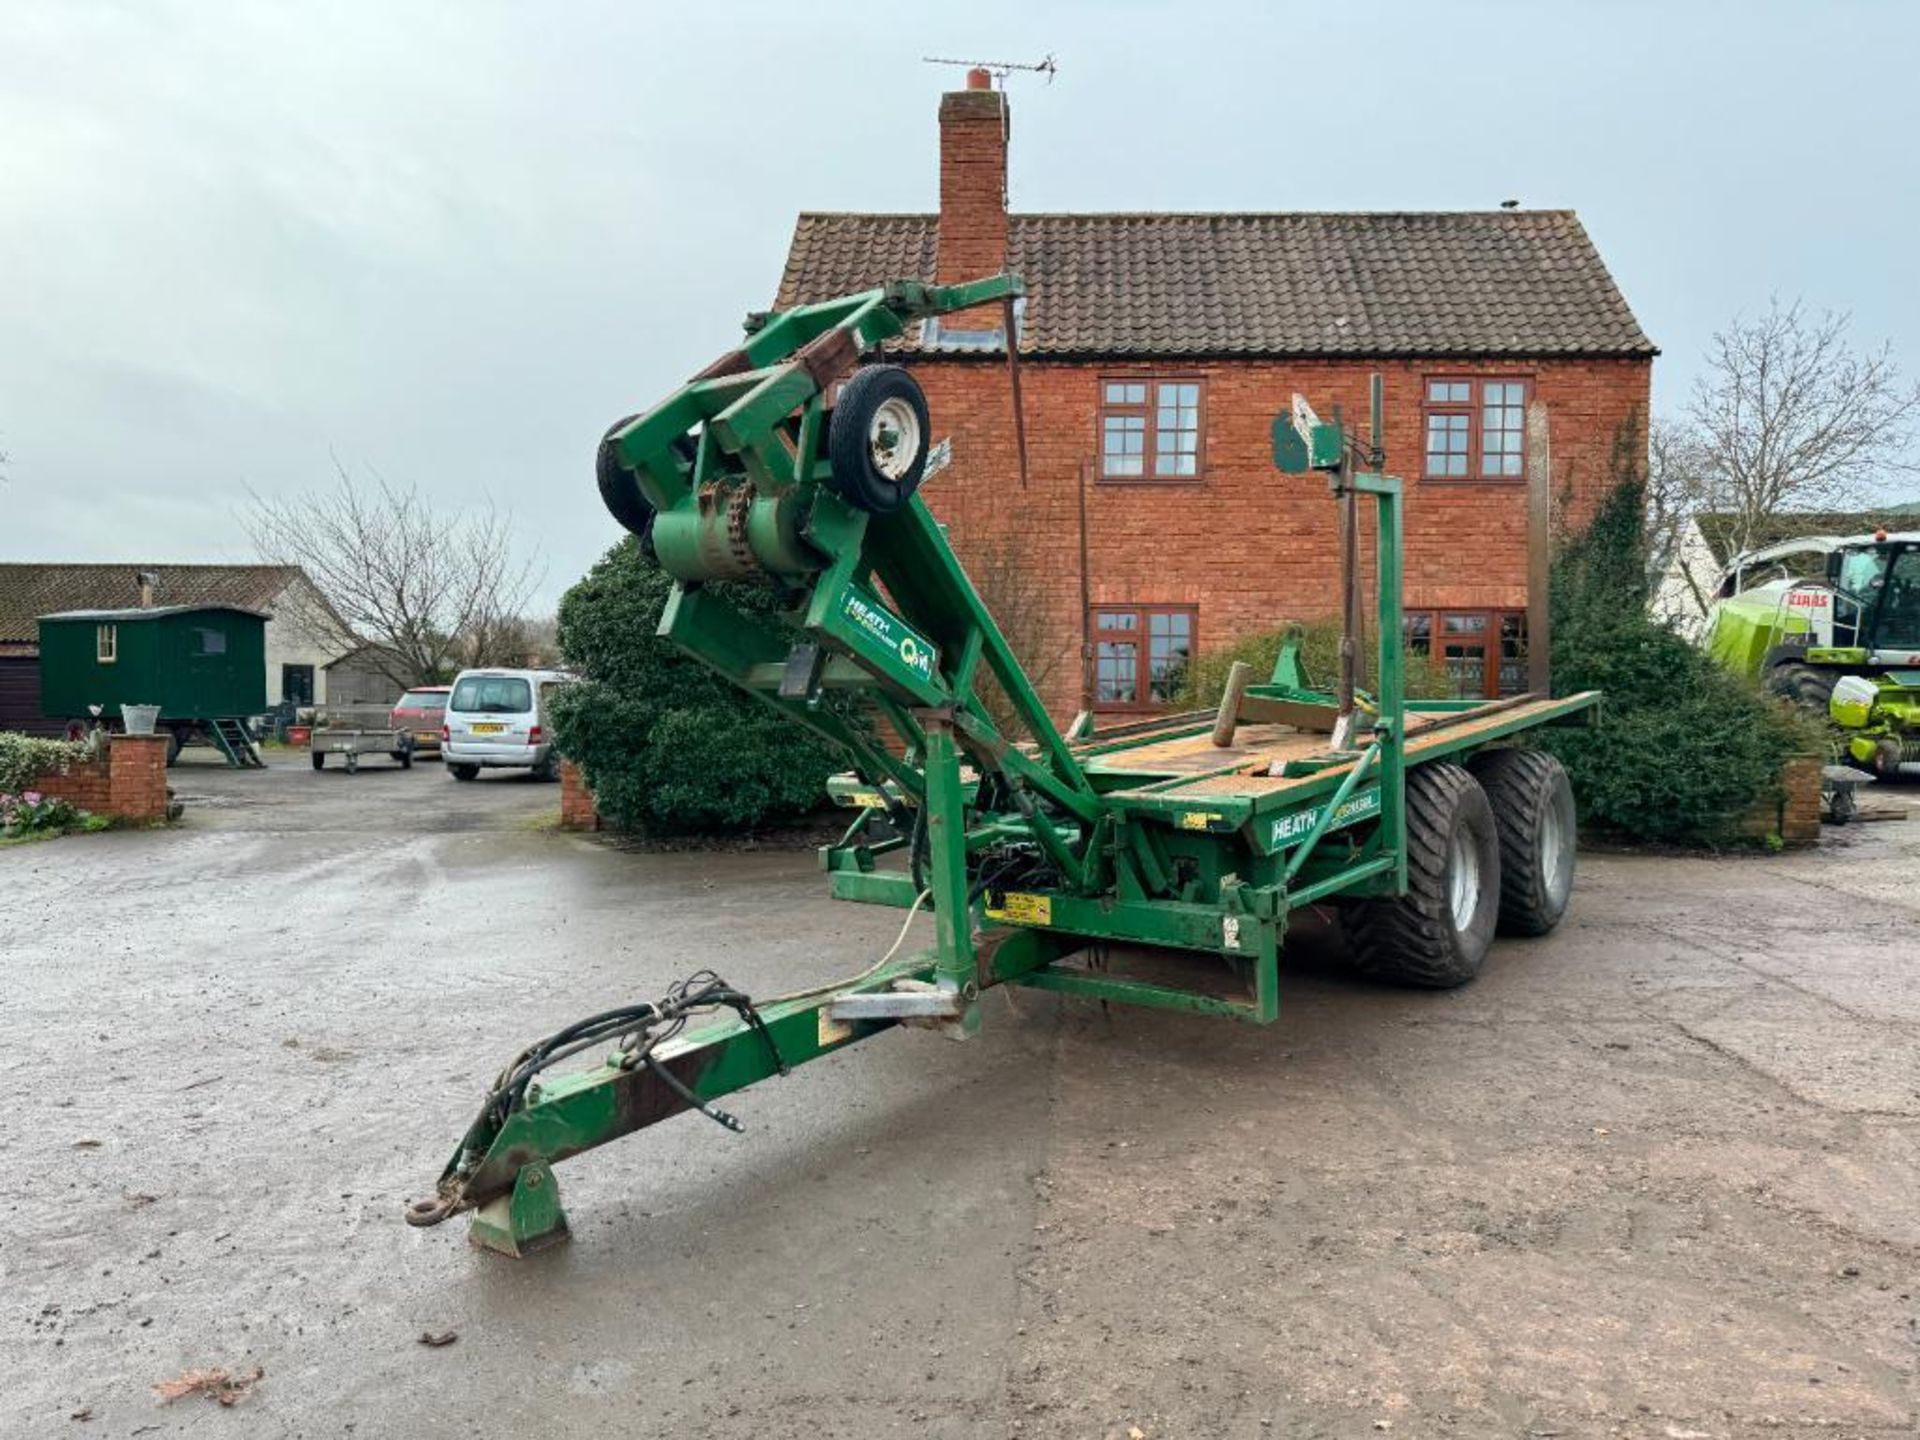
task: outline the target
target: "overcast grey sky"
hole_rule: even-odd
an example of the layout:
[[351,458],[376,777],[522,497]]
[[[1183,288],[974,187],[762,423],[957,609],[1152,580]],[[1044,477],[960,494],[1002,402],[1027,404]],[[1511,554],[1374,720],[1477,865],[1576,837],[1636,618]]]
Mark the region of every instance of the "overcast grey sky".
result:
[[457,505],[488,497],[511,508],[546,560],[545,606],[616,536],[589,480],[592,447],[607,421],[651,402],[734,340],[741,314],[770,301],[795,213],[804,208],[931,210],[936,204],[936,101],[959,74],[919,64],[922,54],[1060,61],[1056,83],[1014,78],[1011,188],[1015,209],[1421,209],[1523,204],[1577,209],[1656,344],[1656,409],[1677,407],[1713,328],[1774,294],[1853,312],[1862,338],[1891,338],[1908,373],[1919,372],[1920,4],[1469,0],[1159,3],[770,4],[222,3],[218,0],[7,0],[0,8],[0,443],[0,560],[251,559],[236,519],[248,485],[269,494],[329,483],[334,454]]

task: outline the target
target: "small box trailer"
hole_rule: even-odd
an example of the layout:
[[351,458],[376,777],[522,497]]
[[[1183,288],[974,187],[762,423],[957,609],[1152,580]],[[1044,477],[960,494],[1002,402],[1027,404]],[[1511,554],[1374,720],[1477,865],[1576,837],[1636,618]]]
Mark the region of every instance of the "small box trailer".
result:
[[[1000,984],[1272,1024],[1281,1015],[1279,957],[1291,917],[1306,906],[1337,906],[1356,966],[1384,980],[1441,988],[1470,981],[1497,933],[1542,935],[1565,913],[1573,884],[1575,808],[1565,775],[1550,755],[1525,743],[1542,725],[1587,722],[1599,697],[1529,695],[1492,703],[1405,700],[1401,645],[1402,484],[1381,470],[1378,382],[1369,445],[1320,420],[1303,396],[1276,423],[1276,465],[1326,476],[1332,503],[1374,508],[1376,688],[1311,686],[1292,644],[1261,684],[1237,667],[1217,708],[1117,726],[1058,729],[917,491],[935,448],[924,394],[905,368],[859,361],[922,319],[991,304],[1010,306],[1021,282],[1007,274],[961,285],[896,284],[760,318],[744,341],[646,413],[618,422],[601,441],[596,477],[605,506],[675,583],[658,633],[755,697],[845,748],[853,766],[829,788],[852,817],[820,862],[836,898],[932,914],[932,945],[902,953],[908,922],[891,952],[839,979],[750,996],[707,969],[654,998],[602,1011],[528,1045],[500,1072],[430,1195],[407,1206],[406,1219],[427,1226],[469,1211],[474,1244],[516,1256],[566,1237],[553,1164],[689,1109],[738,1130],[718,1101],[730,1093],[901,1025],[966,1037],[980,1026],[982,992]],[[1100,962],[1109,941],[1202,959],[1204,981],[1118,973]],[[775,616],[732,605],[717,580],[768,586],[780,600]],[[990,678],[1012,708],[1016,728],[1004,728],[982,697]],[[1358,634],[1357,567],[1348,551],[1348,639]],[[568,1071],[561,1063],[585,1053],[600,1062]]]
[[313,731],[310,742],[311,767],[316,771],[324,769],[329,757],[337,759],[349,775],[356,774],[364,757],[377,756],[390,759],[401,769],[412,769],[415,744],[411,731],[386,727],[362,727],[350,723],[337,725],[330,723]]

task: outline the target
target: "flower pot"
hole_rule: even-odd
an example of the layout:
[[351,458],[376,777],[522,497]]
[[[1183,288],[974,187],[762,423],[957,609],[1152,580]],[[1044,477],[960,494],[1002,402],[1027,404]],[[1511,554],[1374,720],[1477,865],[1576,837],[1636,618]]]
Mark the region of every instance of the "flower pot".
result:
[[128,735],[149,736],[154,734],[161,707],[157,705],[123,704],[120,708]]

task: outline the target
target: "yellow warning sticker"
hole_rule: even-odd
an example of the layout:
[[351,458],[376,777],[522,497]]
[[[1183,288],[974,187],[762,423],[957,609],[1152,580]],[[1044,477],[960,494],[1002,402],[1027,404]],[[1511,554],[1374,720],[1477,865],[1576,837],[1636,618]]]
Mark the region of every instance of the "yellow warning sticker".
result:
[[1217,812],[1182,812],[1178,818],[1178,827],[1187,830],[1205,831],[1225,818]]
[[1051,924],[1051,901],[1049,896],[1015,892],[1003,894],[997,907],[989,906],[986,912],[989,918],[1020,924],[1047,925]]
[[851,806],[858,808],[886,809],[886,801],[878,791],[861,789],[848,792],[847,799]]

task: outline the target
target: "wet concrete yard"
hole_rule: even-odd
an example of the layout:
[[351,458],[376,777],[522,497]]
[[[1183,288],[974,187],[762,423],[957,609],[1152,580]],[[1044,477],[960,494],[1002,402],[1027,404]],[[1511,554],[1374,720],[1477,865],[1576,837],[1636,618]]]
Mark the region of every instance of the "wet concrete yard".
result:
[[[427,1191],[497,1067],[527,1038],[710,965],[750,991],[846,972],[885,949],[898,913],[828,902],[810,853],[638,854],[541,828],[558,790],[509,775],[456,786],[436,766],[314,775],[300,760],[249,776],[192,765],[176,773],[190,806],[180,827],[0,849],[0,1435],[489,1436],[1426,1436],[1914,1436],[1920,1321],[1920,820],[1862,827],[1820,852],[1759,861],[1587,856],[1569,924],[1547,941],[1499,946],[1477,985],[1445,996],[1368,987],[1310,945],[1291,964],[1280,1024],[1266,1029],[1017,994],[991,997],[978,1041],[895,1033],[734,1098],[744,1137],[688,1116],[560,1166],[573,1243],[521,1264],[468,1251],[459,1222],[421,1232],[400,1223],[401,1202]],[[159,1408],[149,1387],[194,1366],[267,1372],[231,1411],[194,1397]]]

